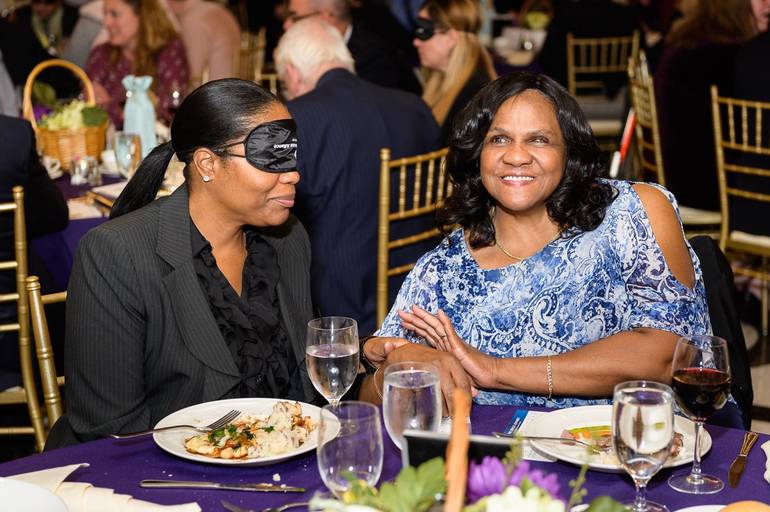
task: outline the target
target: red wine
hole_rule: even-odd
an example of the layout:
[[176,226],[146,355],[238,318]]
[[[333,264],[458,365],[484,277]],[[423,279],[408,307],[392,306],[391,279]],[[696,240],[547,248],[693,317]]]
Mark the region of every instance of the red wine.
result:
[[709,417],[717,410],[721,409],[727,401],[730,390],[730,377],[728,373],[719,370],[699,368],[682,368],[675,371],[673,376],[672,387],[675,392],[678,404],[691,419],[703,420]]

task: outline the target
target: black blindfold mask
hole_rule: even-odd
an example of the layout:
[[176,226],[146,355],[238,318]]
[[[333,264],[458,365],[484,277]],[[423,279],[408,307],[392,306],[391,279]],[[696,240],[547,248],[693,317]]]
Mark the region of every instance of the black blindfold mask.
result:
[[228,144],[225,148],[244,143],[245,151],[245,156],[223,151],[227,155],[245,158],[251,165],[263,171],[274,173],[294,172],[297,168],[297,148],[296,123],[290,119],[282,119],[261,124],[254,128],[243,141]]
[[420,40],[425,41],[429,40],[435,35],[436,31],[436,23],[432,20],[428,18],[418,17],[416,21],[417,26],[415,27],[414,37]]

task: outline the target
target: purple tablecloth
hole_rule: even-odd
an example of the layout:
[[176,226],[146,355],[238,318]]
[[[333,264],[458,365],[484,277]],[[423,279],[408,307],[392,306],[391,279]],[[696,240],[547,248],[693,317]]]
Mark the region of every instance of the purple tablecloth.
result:
[[[325,490],[317,469],[315,453],[305,454],[285,462],[265,467],[231,467],[192,463],[175,457],[159,449],[149,437],[131,440],[104,439],[0,464],[0,477],[69,464],[87,462],[91,466],[73,474],[70,480],[88,482],[97,486],[113,488],[117,492],[131,494],[137,498],[164,504],[175,504],[192,501],[198,502],[204,511],[221,511],[220,498],[244,507],[259,510],[264,507],[309,499],[315,491]],[[762,435],[748,460],[745,473],[736,490],[728,487],[716,495],[696,496],[677,493],[668,487],[666,480],[673,473],[680,474],[689,471],[689,466],[662,471],[654,477],[649,488],[650,499],[667,504],[672,511],[685,507],[704,504],[723,504],[749,499],[770,502],[770,485],[763,480],[765,458],[758,446],[770,439],[768,435]],[[282,483],[306,487],[309,491],[304,494],[254,493],[250,492],[143,489],[137,483],[142,479],[206,480],[228,482],[271,482],[275,473],[280,474]],[[730,463],[740,449],[744,432],[736,429],[708,426],[713,442],[712,450],[704,457],[703,469],[725,480]],[[588,500],[605,493],[619,500],[627,500],[633,498],[634,490],[630,476],[589,471],[587,479]],[[515,409],[510,407],[474,405],[471,417],[473,433],[483,434],[504,428]],[[399,453],[385,432],[385,458],[381,481],[394,478],[401,466]],[[567,483],[577,475],[579,469],[569,463],[532,463],[535,467],[559,474],[563,493],[568,492]]]
[[[41,259],[53,281],[49,286],[50,291],[65,290],[67,287],[74,257],[79,241],[86,232],[98,225],[107,221],[107,217],[72,220],[64,230],[31,240],[31,249]],[[64,196],[67,200],[84,195],[92,187],[88,185],[74,186],[70,184],[70,174],[65,174],[55,181]],[[103,180],[105,185],[119,181],[123,179],[104,176]]]

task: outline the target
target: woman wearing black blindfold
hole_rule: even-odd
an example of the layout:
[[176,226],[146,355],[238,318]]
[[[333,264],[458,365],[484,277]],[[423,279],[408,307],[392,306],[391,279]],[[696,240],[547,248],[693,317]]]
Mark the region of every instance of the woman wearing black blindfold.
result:
[[[304,229],[290,213],[299,176],[296,169],[297,133],[288,111],[277,98],[252,82],[227,78],[202,85],[183,101],[171,125],[171,142],[158,146],[147,156],[113,208],[110,221],[88,233],[80,243],[71,278],[67,307],[68,323],[65,373],[68,377],[68,412],[49,439],[54,446],[112,434],[146,429],[171,412],[196,403],[235,397],[275,397],[312,402],[318,397],[308,377],[304,360],[305,330],[312,313],[309,291],[310,246]],[[185,166],[186,182],[169,197],[154,200],[174,153]]]
[[473,96],[484,85],[496,76],[490,57],[477,37],[481,24],[481,10],[477,0],[425,0],[419,12],[415,32],[414,44],[418,52],[425,81],[423,98],[431,108],[436,119],[442,127],[443,138],[446,143],[451,135],[451,124],[456,114]]

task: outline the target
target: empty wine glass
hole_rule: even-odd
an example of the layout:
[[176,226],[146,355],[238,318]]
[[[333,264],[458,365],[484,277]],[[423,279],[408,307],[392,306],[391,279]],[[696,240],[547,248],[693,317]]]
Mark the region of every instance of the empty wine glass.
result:
[[120,131],[115,133],[113,147],[118,170],[123,177],[130,179],[136,170],[141,160],[141,145],[139,135]]
[[701,434],[705,420],[718,410],[722,408],[727,401],[730,393],[730,364],[727,343],[724,339],[714,336],[703,335],[679,338],[676,345],[672,366],[672,384],[679,407],[695,423],[695,437],[693,463],[691,473],[685,476],[671,476],[667,482],[674,489],[681,492],[693,494],[712,494],[720,491],[725,486],[717,476],[703,474],[701,470],[701,452],[700,448]]
[[442,417],[440,379],[437,367],[430,363],[414,362],[402,362],[388,365],[384,370],[383,393],[383,415],[386,428],[392,440],[402,451],[404,447],[403,431],[407,429],[433,431],[438,431]]
[[669,456],[674,434],[673,393],[670,387],[664,384],[648,381],[629,381],[615,385],[613,400],[612,435],[613,445],[621,465],[632,478],[636,487],[635,501],[623,505],[635,512],[669,512],[665,505],[647,501],[646,496],[646,486],[649,481],[658,471]]
[[383,461],[383,443],[379,408],[369,403],[354,401],[347,401],[335,406],[327,405],[322,408],[318,429],[317,461],[320,475],[327,488],[339,498],[352,486],[352,480],[362,480],[372,487],[377,484],[381,473]]
[[350,388],[355,380],[358,368],[359,341],[356,321],[346,317],[321,317],[310,321],[308,325],[306,343],[306,358],[309,375],[314,386],[329,402],[333,406],[339,404],[340,399]]

